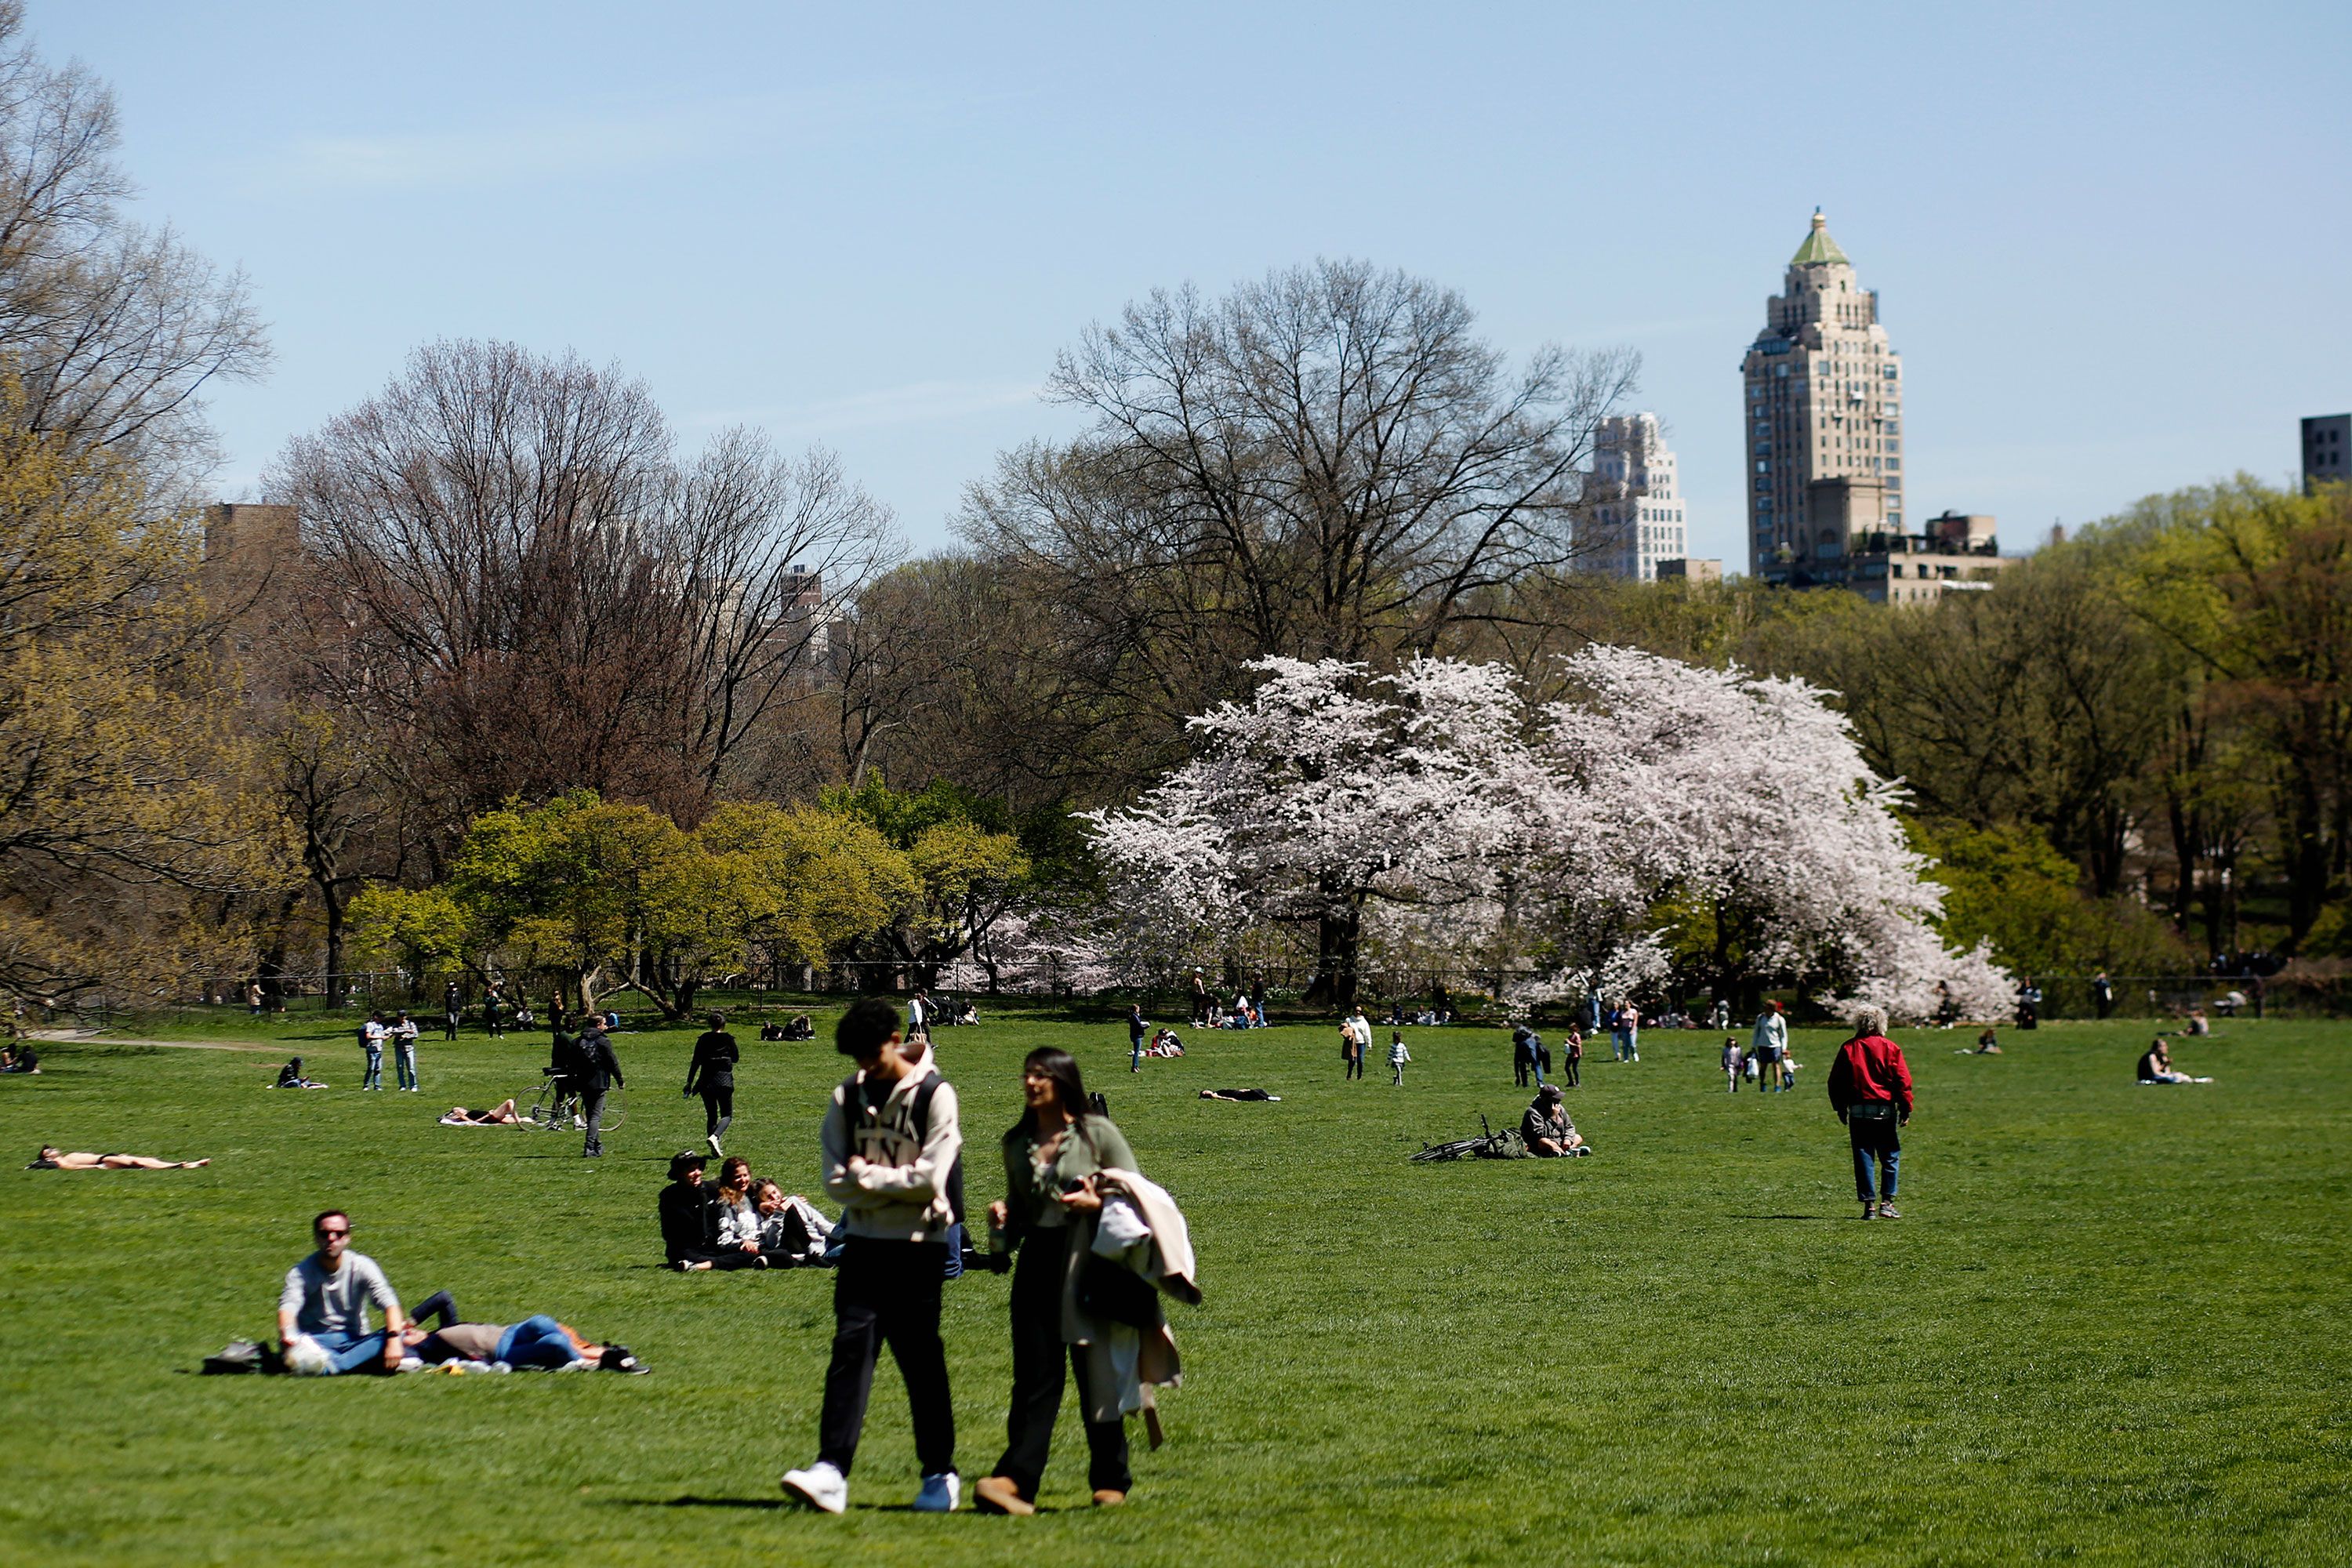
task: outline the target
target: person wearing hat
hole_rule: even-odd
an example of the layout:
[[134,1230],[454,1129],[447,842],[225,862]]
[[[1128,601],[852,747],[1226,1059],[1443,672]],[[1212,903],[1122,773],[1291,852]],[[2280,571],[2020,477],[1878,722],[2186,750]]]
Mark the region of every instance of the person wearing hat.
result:
[[1588,1156],[1591,1152],[1574,1127],[1564,1109],[1564,1093],[1558,1084],[1547,1084],[1541,1089],[1522,1119],[1521,1137],[1529,1153],[1539,1157]]
[[721,1251],[717,1241],[718,1211],[714,1196],[704,1185],[708,1155],[686,1149],[673,1155],[668,1166],[669,1183],[658,1195],[657,1211],[667,1265],[681,1271],[767,1268],[766,1257],[736,1249]]

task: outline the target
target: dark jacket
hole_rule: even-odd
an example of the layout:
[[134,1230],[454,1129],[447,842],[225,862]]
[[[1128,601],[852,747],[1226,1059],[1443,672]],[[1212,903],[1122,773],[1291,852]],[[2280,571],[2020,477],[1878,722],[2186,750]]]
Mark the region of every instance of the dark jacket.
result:
[[740,1049],[734,1036],[726,1031],[709,1031],[700,1036],[695,1045],[686,1084],[688,1092],[699,1086],[706,1089],[732,1088],[734,1068],[740,1058]]
[[1908,1119],[1913,1110],[1913,1081],[1898,1045],[1881,1036],[1862,1036],[1850,1040],[1842,1048],[1827,1077],[1827,1091],[1833,1106],[1843,1118],[1853,1105],[1871,1102],[1893,1102],[1900,1118]]
[[613,1086],[625,1087],[625,1081],[607,1036],[601,1029],[583,1036],[577,1045],[581,1059],[580,1080],[584,1088],[598,1093]]
[[551,1036],[550,1060],[546,1070],[550,1076],[575,1082],[585,1077],[585,1071],[576,1037],[559,1028]]
[[671,1262],[713,1250],[717,1237],[717,1208],[714,1194],[707,1188],[675,1180],[662,1189],[658,1196],[657,1209],[665,1253]]

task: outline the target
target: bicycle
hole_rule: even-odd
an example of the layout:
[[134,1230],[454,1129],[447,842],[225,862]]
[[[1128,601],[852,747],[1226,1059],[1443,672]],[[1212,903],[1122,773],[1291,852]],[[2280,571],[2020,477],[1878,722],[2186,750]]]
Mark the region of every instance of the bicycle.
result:
[[1517,1131],[1509,1128],[1499,1133],[1493,1131],[1486,1115],[1481,1112],[1482,1135],[1433,1146],[1425,1143],[1421,1151],[1409,1156],[1412,1162],[1453,1161],[1467,1158],[1507,1159],[1521,1157],[1526,1151]]
[[[550,1076],[532,1092],[529,1110],[521,1114],[524,1122],[547,1131],[584,1130],[580,1094],[566,1082]],[[606,1092],[599,1131],[608,1132],[616,1130],[626,1119],[626,1089],[616,1086]]]

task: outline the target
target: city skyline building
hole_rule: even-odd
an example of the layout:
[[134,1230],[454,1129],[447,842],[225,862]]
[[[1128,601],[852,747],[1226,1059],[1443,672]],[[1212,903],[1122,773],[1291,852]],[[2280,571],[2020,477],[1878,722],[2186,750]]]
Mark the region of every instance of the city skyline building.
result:
[[1586,559],[1587,569],[1632,581],[1655,581],[1661,563],[1684,558],[1687,552],[1687,520],[1679,488],[1677,463],[1654,413],[1646,412],[1602,418],[1595,431],[1592,477],[1608,499],[1598,505],[1593,514],[1594,552]]
[[2352,413],[2305,417],[2301,420],[2303,486],[2305,495],[2314,494],[2319,485],[2352,483]]
[[1767,324],[1748,348],[1742,363],[1748,570],[1769,581],[1799,585],[1845,581],[1848,563],[1864,538],[1905,532],[1901,452],[1902,363],[1880,321],[1878,294],[1860,287],[1851,261],[1827,231],[1824,215],[1816,207],[1808,235],[1787,266],[1782,292],[1767,300]]

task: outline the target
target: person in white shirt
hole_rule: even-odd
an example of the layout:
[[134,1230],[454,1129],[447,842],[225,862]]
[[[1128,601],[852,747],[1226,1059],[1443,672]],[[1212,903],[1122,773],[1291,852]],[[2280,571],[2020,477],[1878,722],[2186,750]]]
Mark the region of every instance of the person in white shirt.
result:
[[1788,1051],[1788,1029],[1781,1003],[1776,1001],[1766,1004],[1754,1026],[1748,1056],[1758,1066],[1759,1073],[1759,1092],[1764,1092],[1772,1087],[1771,1079]]
[[417,1025],[405,1011],[401,1011],[388,1031],[394,1051],[399,1089],[408,1092],[420,1092],[415,1053],[419,1031]]
[[1736,1037],[1726,1037],[1722,1052],[1722,1066],[1727,1080],[1729,1093],[1737,1095],[1743,1067],[1744,1054]]
[[382,1055],[390,1033],[380,1013],[373,1013],[362,1026],[359,1036],[366,1057],[362,1090],[381,1090]]
[[1391,1043],[1389,1048],[1389,1060],[1392,1069],[1392,1085],[1401,1088],[1403,1081],[1403,1068],[1412,1059],[1401,1033],[1392,1031]]

